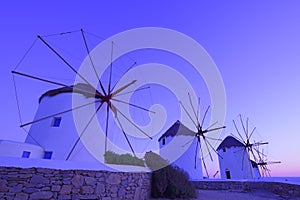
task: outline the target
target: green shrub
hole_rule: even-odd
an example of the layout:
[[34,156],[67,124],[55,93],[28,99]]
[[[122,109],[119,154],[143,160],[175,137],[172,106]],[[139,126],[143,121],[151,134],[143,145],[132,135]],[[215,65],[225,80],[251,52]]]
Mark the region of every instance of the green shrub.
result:
[[[192,184],[189,181],[189,177],[187,173],[183,170],[176,166],[169,165],[167,161],[162,158],[158,155],[152,152],[147,152],[145,156],[145,161],[147,165],[152,171],[151,196],[155,198],[163,197],[164,198],[186,198],[188,199],[196,197],[196,191]],[[163,168],[159,167],[163,166]]]
[[111,151],[106,151],[104,155],[105,163],[110,164],[128,165],[141,166],[145,167],[144,160],[141,159],[133,156],[129,154],[122,154],[120,155],[115,153]]

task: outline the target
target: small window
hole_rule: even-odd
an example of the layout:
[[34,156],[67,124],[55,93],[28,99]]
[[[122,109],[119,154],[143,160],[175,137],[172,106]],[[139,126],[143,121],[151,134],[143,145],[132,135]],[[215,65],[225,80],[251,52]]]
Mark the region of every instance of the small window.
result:
[[30,156],[30,152],[26,151],[23,151],[22,158],[29,158]]
[[162,145],[165,145],[165,138],[163,138],[162,141]]
[[59,127],[61,123],[61,119],[63,118],[59,117],[54,117],[52,123],[52,127]]
[[45,151],[44,158],[45,159],[51,159],[52,157],[52,153],[54,152],[50,151]]
[[223,152],[226,152],[226,148],[223,148]]

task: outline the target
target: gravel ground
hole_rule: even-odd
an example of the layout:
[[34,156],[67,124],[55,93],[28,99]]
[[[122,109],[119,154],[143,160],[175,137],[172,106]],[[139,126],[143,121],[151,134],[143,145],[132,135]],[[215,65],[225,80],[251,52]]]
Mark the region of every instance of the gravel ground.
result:
[[[199,190],[197,191],[198,195],[196,196],[198,196],[197,200],[300,200],[300,197],[298,198],[282,197],[273,193],[265,191],[257,191],[247,192],[237,191],[217,190]],[[153,200],[165,200],[163,199],[150,199]]]

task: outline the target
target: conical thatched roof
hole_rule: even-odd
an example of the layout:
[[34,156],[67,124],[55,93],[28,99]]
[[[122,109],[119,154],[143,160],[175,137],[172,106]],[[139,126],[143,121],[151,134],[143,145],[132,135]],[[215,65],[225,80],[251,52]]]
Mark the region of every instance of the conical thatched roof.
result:
[[244,147],[244,144],[239,141],[235,138],[231,136],[227,136],[221,143],[217,149],[218,150],[220,149],[234,147],[234,146],[237,147]]
[[159,142],[162,138],[166,137],[170,137],[169,136],[173,137],[177,135],[182,135],[195,136],[196,133],[191,130],[185,126],[178,120],[158,139]]
[[50,90],[46,92],[39,98],[39,103],[45,97],[50,97],[54,96],[58,94],[65,93],[78,93],[82,94],[88,98],[95,98],[95,97],[100,95],[100,94],[95,88],[90,85],[81,83],[78,83],[78,84],[70,86],[68,86],[52,90]]

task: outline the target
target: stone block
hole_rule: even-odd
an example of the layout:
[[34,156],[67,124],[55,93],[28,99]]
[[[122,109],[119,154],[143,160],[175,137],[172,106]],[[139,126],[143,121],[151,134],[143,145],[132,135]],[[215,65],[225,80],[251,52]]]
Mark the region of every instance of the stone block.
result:
[[52,198],[53,194],[52,192],[46,191],[41,191],[33,193],[30,195],[30,199],[33,200],[47,200]]
[[94,193],[94,188],[93,190],[92,186],[83,186],[81,190],[81,193],[84,194],[90,194]]
[[91,177],[85,177],[84,180],[85,184],[88,185],[92,185],[92,186],[96,184],[97,180],[95,178]]
[[23,188],[23,192],[29,194],[33,193],[38,191],[38,189],[34,188],[30,188],[32,187],[28,188]]
[[15,200],[27,200],[29,196],[28,194],[24,193],[17,193],[14,199]]
[[72,196],[70,195],[59,195],[57,199],[60,200],[68,200],[72,199]]
[[9,192],[14,193],[18,193],[22,191],[23,187],[23,186],[24,185],[21,184],[17,185],[13,187],[12,186],[9,190]]
[[6,192],[10,189],[7,187],[7,183],[9,183],[5,180],[0,180],[0,192]]
[[49,179],[46,178],[40,175],[33,175],[30,181],[31,184],[45,184],[49,183]]
[[79,187],[83,186],[84,180],[82,176],[80,175],[76,175],[72,178],[71,182],[72,184],[75,188],[81,188]]
[[54,185],[51,187],[51,191],[54,192],[59,192],[61,188],[61,186],[59,185]]
[[106,179],[106,183],[111,184],[120,184],[121,182],[121,176],[119,174],[113,173],[111,175],[110,173]]
[[80,198],[78,199],[85,200],[98,200],[99,199],[98,196],[91,194],[87,195],[81,195],[77,196]]
[[101,183],[97,183],[95,190],[95,194],[101,194],[105,192],[105,184]]
[[72,189],[72,185],[63,185],[61,188],[60,192],[58,193],[62,195],[67,195],[71,193]]

